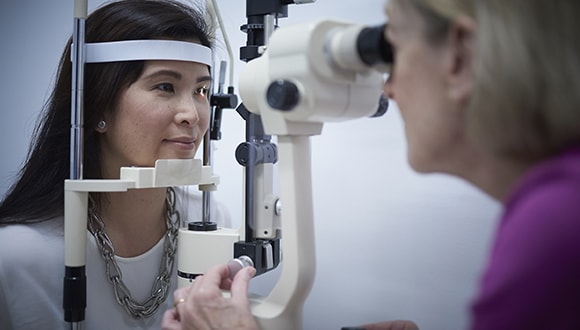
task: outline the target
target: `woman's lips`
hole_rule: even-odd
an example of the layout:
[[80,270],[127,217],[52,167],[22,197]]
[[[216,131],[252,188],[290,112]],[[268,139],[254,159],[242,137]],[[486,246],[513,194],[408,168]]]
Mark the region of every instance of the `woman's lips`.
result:
[[195,148],[195,140],[190,138],[179,138],[175,139],[169,139],[165,141],[181,149],[183,149],[190,150]]

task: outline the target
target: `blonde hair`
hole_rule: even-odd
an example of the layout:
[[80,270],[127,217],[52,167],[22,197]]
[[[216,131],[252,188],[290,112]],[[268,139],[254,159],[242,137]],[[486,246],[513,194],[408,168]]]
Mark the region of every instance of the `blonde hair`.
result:
[[[441,30],[439,21],[447,21],[447,27],[460,16],[468,16],[475,20],[477,26],[474,62],[474,89],[467,115],[467,130],[477,143],[499,155],[521,159],[540,159],[554,154],[580,141],[580,21],[576,18],[580,10],[580,0],[566,0],[396,0],[401,4],[413,6],[425,18],[426,32]],[[425,34],[429,40],[442,39],[449,31],[439,31],[437,36]]]

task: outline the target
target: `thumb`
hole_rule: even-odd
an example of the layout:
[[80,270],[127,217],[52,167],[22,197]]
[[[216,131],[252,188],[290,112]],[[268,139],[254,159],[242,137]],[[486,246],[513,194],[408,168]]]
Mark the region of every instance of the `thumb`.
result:
[[248,304],[248,294],[249,282],[256,273],[256,269],[253,267],[245,267],[239,271],[235,276],[232,283],[231,288],[231,298],[236,301],[241,303]]

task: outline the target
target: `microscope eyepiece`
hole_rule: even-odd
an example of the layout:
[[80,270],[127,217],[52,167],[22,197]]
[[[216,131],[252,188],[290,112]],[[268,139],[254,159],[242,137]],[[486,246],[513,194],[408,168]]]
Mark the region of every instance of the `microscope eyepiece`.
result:
[[393,54],[392,47],[385,38],[384,33],[387,24],[372,27],[354,25],[334,31],[330,36],[327,42],[326,49],[329,56],[336,65],[345,70],[363,72],[369,69],[375,69],[379,71],[389,71],[389,67],[393,62]]
[[361,60],[369,66],[373,66],[378,64],[387,65],[391,65],[393,62],[393,56],[392,47],[385,38],[384,33],[387,24],[385,24],[374,27],[367,27],[362,29],[358,36],[356,43],[356,48]]

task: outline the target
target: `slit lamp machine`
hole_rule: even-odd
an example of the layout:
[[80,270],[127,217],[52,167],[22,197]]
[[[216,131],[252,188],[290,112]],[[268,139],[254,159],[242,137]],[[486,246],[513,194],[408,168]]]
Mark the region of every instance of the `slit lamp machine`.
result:
[[[246,63],[241,71],[238,86],[242,103],[238,104],[233,87],[223,92],[224,61],[221,69],[218,90],[210,98],[212,121],[204,142],[203,159],[162,159],[150,168],[125,167],[120,169],[120,180],[86,180],[82,178],[83,146],[83,84],[85,63],[157,59],[194,61],[212,66],[212,51],[200,45],[167,40],[124,41],[92,44],[84,41],[87,0],[75,0],[72,59],[73,69],[72,84],[70,178],[65,181],[65,272],[63,292],[64,319],[74,329],[81,329],[86,307],[86,243],[88,192],[119,192],[135,189],[197,184],[203,195],[203,219],[192,221],[178,231],[177,275],[179,287],[187,285],[211,266],[229,262],[232,272],[246,265],[254,265],[257,276],[283,265],[278,282],[266,297],[251,297],[252,312],[262,329],[302,329],[302,308],[313,284],[316,265],[312,190],[310,137],[321,134],[324,122],[335,122],[382,115],[387,111],[388,103],[382,92],[384,75],[392,61],[392,50],[383,35],[384,26],[369,27],[330,20],[321,20],[309,23],[277,28],[278,18],[287,17],[289,4],[315,3],[315,0],[246,0],[247,23],[240,28],[247,34],[247,44],[240,48],[240,59]],[[236,160],[245,167],[244,184],[244,217],[241,228],[221,228],[211,221],[210,193],[218,188],[219,178],[213,173],[211,165],[211,140],[219,140],[222,109],[234,108],[245,121],[247,139],[236,148]],[[273,190],[273,167],[278,165],[279,196]],[[272,143],[272,136],[277,136],[277,144]]]

